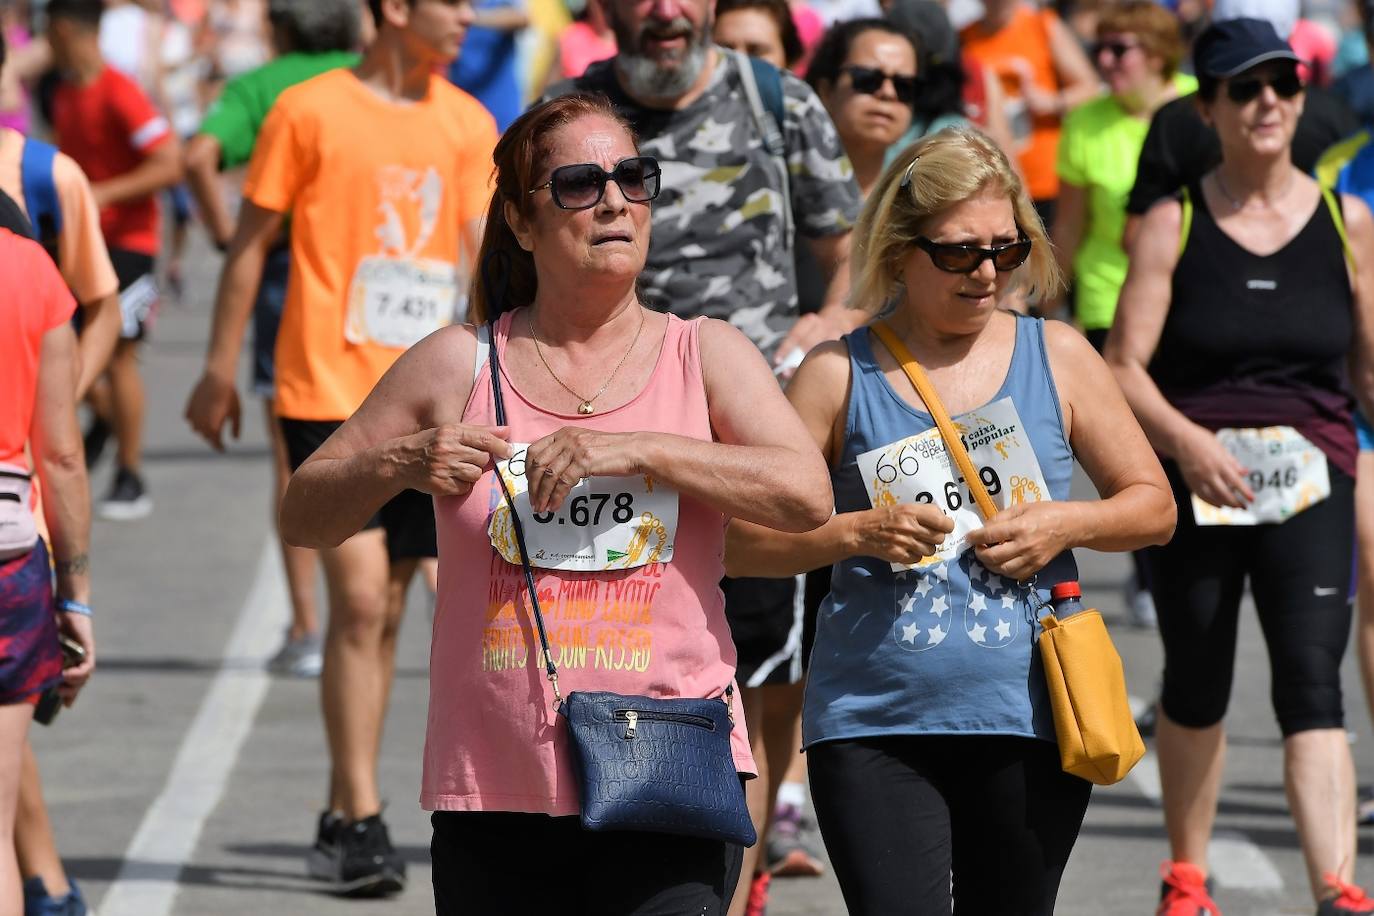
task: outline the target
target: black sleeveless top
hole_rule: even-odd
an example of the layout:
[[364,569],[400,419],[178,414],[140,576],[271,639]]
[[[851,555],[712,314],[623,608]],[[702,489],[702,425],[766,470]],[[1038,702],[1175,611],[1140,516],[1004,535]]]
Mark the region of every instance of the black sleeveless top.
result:
[[1294,238],[1270,256],[1251,254],[1222,231],[1211,214],[1198,183],[1189,187],[1193,208],[1191,230],[1172,277],[1172,300],[1161,338],[1147,370],[1168,401],[1188,418],[1207,428],[1292,425],[1325,453],[1331,462],[1353,476],[1357,451],[1346,365],[1354,337],[1354,300],[1340,237],[1325,201],[1320,199],[1312,217]]

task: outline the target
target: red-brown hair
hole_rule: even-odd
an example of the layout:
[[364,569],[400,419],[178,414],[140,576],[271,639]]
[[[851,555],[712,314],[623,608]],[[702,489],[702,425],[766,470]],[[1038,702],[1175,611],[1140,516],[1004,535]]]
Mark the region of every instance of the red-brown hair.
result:
[[[559,97],[531,108],[510,125],[497,144],[493,153],[494,169],[494,187],[478,258],[479,268],[500,259],[498,253],[506,255],[507,263],[500,270],[508,275],[502,311],[532,304],[537,290],[537,275],[532,254],[521,247],[505,217],[505,204],[510,201],[525,218],[532,218],[534,210],[530,192],[537,177],[545,172],[556,131],[584,117],[601,116],[614,122],[624,130],[638,150],[638,143],[632,128],[602,94],[572,94]],[[483,282],[483,269],[474,272],[469,299],[469,322],[479,324],[495,316]]]

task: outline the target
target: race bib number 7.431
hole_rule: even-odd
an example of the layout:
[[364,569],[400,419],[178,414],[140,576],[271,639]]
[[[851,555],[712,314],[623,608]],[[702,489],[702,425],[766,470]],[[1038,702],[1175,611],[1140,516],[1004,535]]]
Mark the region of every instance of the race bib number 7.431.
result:
[[[529,502],[526,473],[527,444],[512,443],[512,457],[497,464],[497,472],[503,474],[521,521],[531,565],[539,568],[591,572],[625,569],[671,561],[679,511],[678,493],[648,476],[585,478],[573,487],[559,510],[535,514]],[[494,548],[508,562],[519,566],[521,561],[508,506],[503,499],[489,522],[489,537]]]
[[360,261],[350,284],[345,336],[351,344],[371,342],[390,348],[406,349],[436,330],[453,322],[459,302],[457,275],[453,264],[435,259],[412,259],[372,256]]
[[[964,537],[984,524],[963,476],[949,455],[938,429],[933,429],[857,456],[858,466],[873,507],[930,502],[951,517],[956,525],[935,554],[911,566],[893,562],[893,570],[922,567],[955,559],[967,548]],[[953,419],[982,482],[999,510],[1021,503],[1047,501],[1051,498],[1035,453],[1012,400],[1006,398]]]
[[1246,470],[1246,480],[1255,500],[1245,509],[1214,506],[1193,495],[1191,499],[1195,521],[1199,526],[1242,525],[1280,523],[1330,496],[1330,481],[1325,454],[1294,428],[1287,425],[1263,428],[1228,428],[1215,431],[1218,440]]

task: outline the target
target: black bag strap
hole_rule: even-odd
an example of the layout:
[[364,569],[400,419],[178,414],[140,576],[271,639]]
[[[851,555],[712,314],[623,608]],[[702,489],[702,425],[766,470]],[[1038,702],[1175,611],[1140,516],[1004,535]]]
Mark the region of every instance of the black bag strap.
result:
[[[497,425],[504,426],[507,421],[501,384],[496,331],[496,322],[504,305],[510,267],[509,257],[503,252],[498,251],[490,254],[481,265],[482,278],[491,312],[488,324],[489,341],[488,362]],[[563,700],[558,683],[558,673],[550,648],[525,539],[522,522],[517,512],[512,495],[498,467],[496,477],[508,507],[530,601],[530,605],[543,654],[546,676],[553,689],[555,707],[561,706]]]

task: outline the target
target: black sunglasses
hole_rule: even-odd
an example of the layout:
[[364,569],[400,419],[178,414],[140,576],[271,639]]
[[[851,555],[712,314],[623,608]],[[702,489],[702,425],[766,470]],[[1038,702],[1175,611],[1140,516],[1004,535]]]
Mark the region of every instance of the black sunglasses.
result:
[[1023,236],[1016,242],[986,248],[968,245],[939,243],[922,236],[915,239],[915,245],[927,253],[935,267],[948,273],[969,274],[978,269],[985,260],[991,260],[997,272],[1010,272],[1021,266],[1028,259],[1033,242]]
[[854,90],[860,94],[877,95],[886,80],[891,80],[894,92],[898,100],[906,104],[914,103],[920,80],[915,76],[892,75],[875,68],[856,66],[841,67],[841,72],[848,73]]
[[1284,99],[1291,99],[1303,91],[1303,85],[1295,67],[1267,77],[1251,76],[1229,80],[1226,89],[1228,98],[1234,103],[1240,105],[1246,104],[1259,96],[1265,86],[1271,86],[1278,97]]
[[1098,58],[1104,51],[1109,53],[1115,59],[1119,60],[1134,49],[1141,45],[1115,41],[1099,42],[1093,45],[1091,51],[1093,59]]
[[615,181],[626,201],[642,203],[655,199],[659,194],[661,170],[656,159],[647,155],[620,160],[610,173],[595,163],[584,163],[561,166],[553,170],[549,181],[527,192],[531,194],[548,187],[555,205],[564,210],[580,210],[594,207],[602,200],[607,181]]

